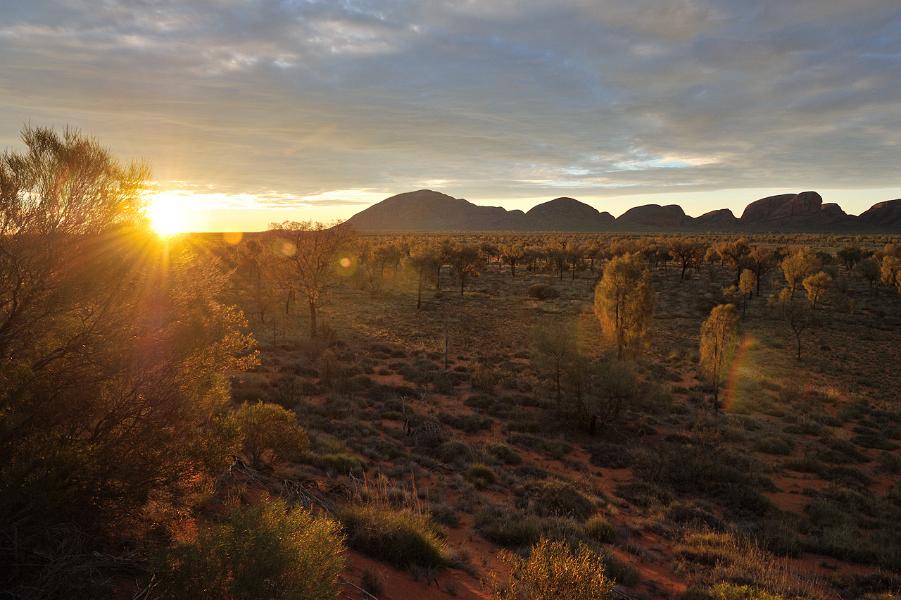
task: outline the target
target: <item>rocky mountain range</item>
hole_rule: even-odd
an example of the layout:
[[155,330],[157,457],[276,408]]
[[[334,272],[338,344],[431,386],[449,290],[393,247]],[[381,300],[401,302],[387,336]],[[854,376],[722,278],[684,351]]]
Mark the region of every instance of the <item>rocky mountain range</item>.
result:
[[489,231],[551,231],[596,232],[610,231],[736,232],[874,232],[901,233],[901,198],[877,203],[859,216],[848,215],[835,203],[824,203],[818,192],[808,191],[795,194],[783,194],[760,199],[750,203],[738,219],[729,209],[714,210],[697,217],[688,216],[679,205],[645,205],[632,208],[617,218],[573,198],[562,197],[537,205],[526,212],[479,205],[432,190],[419,190],[393,196],[371,206],[351,217],[347,222],[359,230],[370,232]]

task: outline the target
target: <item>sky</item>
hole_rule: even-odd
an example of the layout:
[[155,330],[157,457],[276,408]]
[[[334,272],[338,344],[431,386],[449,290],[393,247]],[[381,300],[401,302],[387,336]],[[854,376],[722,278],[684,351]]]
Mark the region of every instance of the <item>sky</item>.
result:
[[189,228],[199,230],[256,230],[280,220],[340,220],[392,194],[428,187],[478,203],[523,209],[559,196],[570,196],[617,215],[634,205],[679,203],[691,216],[724,206],[739,215],[748,202],[770,194],[814,190],[856,215],[878,201],[901,197],[901,4],[898,0],[434,0],[7,0],[0,2],[0,148],[18,149],[18,133],[24,124],[76,128],[97,138],[123,160],[145,160],[153,171],[152,197],[177,207]]

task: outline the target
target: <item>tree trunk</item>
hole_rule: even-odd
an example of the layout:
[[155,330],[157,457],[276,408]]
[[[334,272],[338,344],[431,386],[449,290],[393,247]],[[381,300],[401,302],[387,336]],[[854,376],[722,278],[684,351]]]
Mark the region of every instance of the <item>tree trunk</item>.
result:
[[423,280],[423,271],[421,268],[419,271],[418,287],[417,304],[417,310],[421,309],[422,288]]
[[309,299],[310,325],[310,337],[314,339],[317,335],[317,309],[315,301]]

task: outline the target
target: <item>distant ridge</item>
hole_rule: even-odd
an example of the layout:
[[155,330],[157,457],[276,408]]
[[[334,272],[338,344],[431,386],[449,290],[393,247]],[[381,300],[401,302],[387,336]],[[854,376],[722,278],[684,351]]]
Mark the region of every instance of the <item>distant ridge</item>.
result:
[[767,197],[749,203],[739,219],[728,209],[714,210],[696,218],[686,215],[681,206],[650,204],[631,208],[618,218],[573,198],[561,197],[537,205],[526,212],[498,207],[482,206],[435,191],[424,189],[392,196],[361,211],[349,219],[348,223],[362,232],[507,231],[631,232],[848,232],[901,233],[901,199],[877,203],[859,216],[848,215],[835,203],[823,203],[821,195],[813,191]]

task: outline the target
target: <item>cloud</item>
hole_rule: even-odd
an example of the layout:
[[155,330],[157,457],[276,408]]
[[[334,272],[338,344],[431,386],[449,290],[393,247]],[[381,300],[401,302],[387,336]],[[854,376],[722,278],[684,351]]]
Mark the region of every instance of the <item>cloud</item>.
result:
[[[901,123],[901,7],[896,0],[798,0],[794,1],[680,0],[663,4],[650,0],[492,1],[334,0],[159,0],[35,0],[0,5],[0,146],[13,145],[20,124],[75,125],[95,135],[121,156],[147,159],[159,180],[215,185],[208,193],[251,196],[263,204],[343,206],[434,183],[452,185],[452,195],[473,198],[527,198],[546,191],[550,195],[646,194],[742,188],[864,188],[901,186],[897,162]],[[364,195],[344,195],[342,190],[370,190]]]

